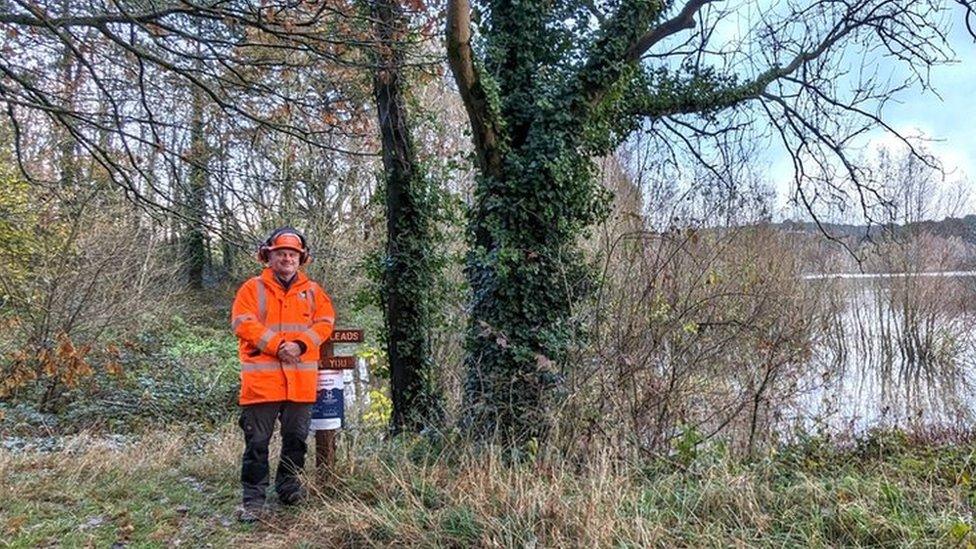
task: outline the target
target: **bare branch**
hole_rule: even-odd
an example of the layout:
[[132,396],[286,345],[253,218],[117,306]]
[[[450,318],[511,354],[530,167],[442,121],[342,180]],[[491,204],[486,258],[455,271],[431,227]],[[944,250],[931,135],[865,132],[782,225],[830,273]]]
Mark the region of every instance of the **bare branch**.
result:
[[31,14],[0,12],[0,23],[34,27],[52,27],[56,28],[79,27],[95,27],[101,25],[116,23],[151,23],[171,15],[180,14],[186,15],[194,13],[195,9],[185,8],[173,8],[151,12],[135,14],[108,14],[88,16],[64,17],[50,17],[46,14],[37,5],[21,3],[23,7],[31,12]]
[[637,60],[646,52],[656,44],[668,37],[684,30],[695,28],[695,16],[702,7],[715,0],[690,0],[683,8],[679,14],[655,27],[645,34],[627,50],[625,58],[627,62],[633,62]]
[[965,24],[968,31],[976,42],[976,23],[974,23],[974,19],[976,19],[976,7],[974,4],[973,0],[956,0],[965,10]]

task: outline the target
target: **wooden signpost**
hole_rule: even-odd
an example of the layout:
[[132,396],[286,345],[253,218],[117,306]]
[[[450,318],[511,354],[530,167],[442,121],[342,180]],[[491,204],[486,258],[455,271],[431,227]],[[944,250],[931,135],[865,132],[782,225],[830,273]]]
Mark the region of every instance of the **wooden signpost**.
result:
[[323,358],[320,369],[339,370],[350,369],[354,369],[356,364],[356,358],[353,356],[333,356],[331,357]]
[[[353,370],[356,366],[356,356],[334,356],[334,344],[357,344],[363,342],[363,329],[335,329],[327,342],[323,343],[320,349],[320,355],[319,370]],[[331,473],[334,467],[335,461],[336,437],[338,429],[316,430],[315,434],[316,446],[316,467],[320,473]]]

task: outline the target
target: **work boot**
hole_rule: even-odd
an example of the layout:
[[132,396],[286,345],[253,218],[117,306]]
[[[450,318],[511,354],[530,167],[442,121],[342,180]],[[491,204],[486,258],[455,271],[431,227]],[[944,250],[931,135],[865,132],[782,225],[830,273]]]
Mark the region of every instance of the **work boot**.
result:
[[291,506],[301,504],[307,497],[307,492],[304,487],[299,486],[299,487],[291,491],[279,495],[279,499],[280,503],[287,506]]
[[251,524],[260,520],[261,520],[262,508],[254,505],[244,505],[237,510],[237,519],[240,523],[247,524]]

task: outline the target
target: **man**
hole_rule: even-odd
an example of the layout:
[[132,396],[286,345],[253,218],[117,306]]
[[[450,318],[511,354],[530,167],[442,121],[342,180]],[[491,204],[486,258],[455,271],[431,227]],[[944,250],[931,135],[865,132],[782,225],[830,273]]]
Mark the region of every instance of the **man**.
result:
[[275,489],[282,505],[298,504],[306,495],[298,476],[304,467],[312,405],[316,401],[317,373],[321,344],[329,339],[334,326],[334,309],[326,292],[298,269],[311,259],[304,235],[289,227],[276,229],[259,248],[258,257],[266,266],[260,276],[250,279],[239,288],[232,308],[231,323],[239,342],[239,356],[241,364],[241,387],[239,400],[242,410],[239,423],[244,432],[245,444],[241,473],[243,504],[238,517],[243,522],[252,522],[258,519],[264,503],[269,480],[268,448],[276,421],[280,421],[282,444],[279,464],[275,476]]

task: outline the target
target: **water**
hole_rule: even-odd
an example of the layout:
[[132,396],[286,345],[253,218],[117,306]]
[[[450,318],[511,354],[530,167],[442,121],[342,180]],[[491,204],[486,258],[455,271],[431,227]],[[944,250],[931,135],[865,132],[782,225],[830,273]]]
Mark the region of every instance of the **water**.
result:
[[807,280],[859,279],[873,279],[912,278],[959,278],[976,277],[976,271],[939,271],[937,272],[925,272],[909,273],[905,272],[895,273],[818,273],[801,275],[800,279]]
[[806,431],[815,430],[861,432],[876,427],[898,427],[911,429],[942,428],[965,429],[973,427],[976,414],[974,383],[976,366],[976,271],[956,271],[912,274],[829,274],[804,276],[809,283],[823,286],[823,329],[818,336],[806,373],[799,381],[797,398],[787,417]]

